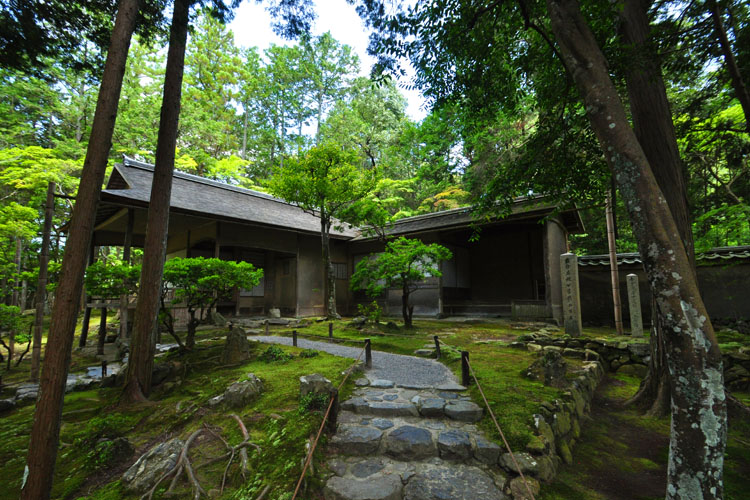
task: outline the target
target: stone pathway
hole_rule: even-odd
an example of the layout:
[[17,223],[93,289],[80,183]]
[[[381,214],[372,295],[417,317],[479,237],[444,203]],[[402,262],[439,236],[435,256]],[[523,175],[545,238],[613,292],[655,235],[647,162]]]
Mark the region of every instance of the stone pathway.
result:
[[[500,466],[505,457],[500,447],[486,439],[476,425],[483,415],[483,409],[472,401],[445,366],[433,360],[373,351],[373,368],[355,382],[357,388],[350,399],[341,403],[337,432],[328,443],[332,455],[327,465],[334,474],[324,486],[325,500],[503,500],[509,498],[503,491],[507,478]],[[299,339],[300,347],[320,350],[344,357],[357,358],[361,349]],[[283,337],[254,337],[250,340],[272,343],[291,344],[291,339]]]

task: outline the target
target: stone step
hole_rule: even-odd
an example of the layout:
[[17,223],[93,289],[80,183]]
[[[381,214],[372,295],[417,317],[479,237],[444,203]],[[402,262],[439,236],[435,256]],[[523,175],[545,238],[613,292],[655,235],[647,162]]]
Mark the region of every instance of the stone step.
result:
[[387,388],[375,388],[371,386],[356,389],[352,398],[341,403],[341,409],[363,415],[369,415],[383,417],[400,417],[419,416],[431,418],[446,418],[466,422],[476,422],[482,419],[483,409],[473,402],[468,397],[455,392],[432,389],[418,390],[391,387]]
[[451,463],[437,458],[427,460],[403,462],[387,457],[349,458],[329,460],[328,466],[335,474],[327,481],[324,491],[325,500],[392,500],[475,499],[504,500],[508,498],[502,490],[507,478],[498,470],[486,469],[477,466]]
[[336,434],[331,438],[330,445],[333,450],[341,455],[358,456],[386,455],[397,460],[419,460],[436,457],[449,461],[491,465],[497,465],[501,456],[500,447],[484,438],[473,424],[412,417],[387,418],[375,417],[364,417],[348,412],[342,412],[339,418],[339,424]]

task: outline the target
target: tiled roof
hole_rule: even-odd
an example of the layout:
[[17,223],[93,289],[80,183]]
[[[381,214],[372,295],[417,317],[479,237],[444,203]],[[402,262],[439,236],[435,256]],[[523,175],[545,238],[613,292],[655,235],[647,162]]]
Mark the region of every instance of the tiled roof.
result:
[[[300,208],[268,194],[231,185],[181,172],[174,172],[170,206],[173,211],[192,215],[217,217],[228,220],[247,223],[256,223],[304,232],[320,233],[320,222],[319,218],[304,211]],[[121,164],[117,164],[102,194],[102,201],[119,203],[138,202],[146,205],[149,202],[154,169],[152,165],[137,161],[126,157]],[[332,227],[330,236],[347,239],[356,236],[358,232],[350,228],[338,230]]]
[[[702,260],[704,263],[719,262],[724,260],[737,259],[750,259],[750,246],[735,246],[731,247],[717,247],[704,252],[700,252],[696,254],[696,259],[700,264]],[[610,259],[608,254],[605,255],[594,255],[578,256],[578,266],[610,266]],[[618,265],[629,264],[641,264],[640,254],[636,253],[617,253],[617,260]]]

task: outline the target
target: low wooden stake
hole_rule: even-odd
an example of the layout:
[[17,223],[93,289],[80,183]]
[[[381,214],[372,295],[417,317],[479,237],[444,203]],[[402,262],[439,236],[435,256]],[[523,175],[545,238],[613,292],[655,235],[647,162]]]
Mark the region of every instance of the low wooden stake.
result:
[[329,339],[333,340],[333,323],[331,322],[329,322]]
[[101,366],[102,378],[103,378],[107,376],[107,362],[108,361],[104,360],[101,362]]
[[439,338],[436,334],[434,337],[434,338],[436,353],[436,359],[440,359],[441,357],[441,351]]
[[469,351],[461,351],[462,385],[467,388],[470,384],[471,378],[470,379],[469,360]]
[[372,360],[371,341],[368,337],[366,340],[365,338],[365,365],[367,369],[373,368],[372,367]]
[[296,347],[298,346],[298,335],[296,330],[293,330],[292,334],[293,346]]

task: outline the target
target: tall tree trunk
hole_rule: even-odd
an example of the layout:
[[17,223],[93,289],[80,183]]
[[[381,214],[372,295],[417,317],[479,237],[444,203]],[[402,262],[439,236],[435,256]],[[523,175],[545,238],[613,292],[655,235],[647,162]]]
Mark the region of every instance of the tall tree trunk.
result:
[[321,218],[321,231],[322,257],[324,280],[324,290],[325,314],[329,319],[334,318],[340,318],[337,312],[336,306],[335,289],[335,276],[331,260],[330,249],[330,222],[328,217],[323,211],[320,216]]
[[723,459],[726,440],[726,404],[721,356],[713,329],[698,289],[697,281],[677,227],[644,153],[630,125],[616,89],[610,77],[607,63],[575,0],[546,0],[552,28],[561,54],[581,95],[590,122],[618,184],[619,191],[625,202],[646,270],[652,292],[664,317],[666,355],[672,378],[672,414],[667,493],[667,499],[723,498]]
[[157,323],[165,255],[176,141],[180,109],[181,89],[184,70],[184,60],[189,18],[189,10],[192,0],[175,0],[169,45],[154,171],[148,215],[140,285],[134,316],[134,322],[126,382],[121,401],[125,403],[143,401],[149,396],[151,388],[151,377],[155,346],[153,338]]
[[407,286],[403,286],[402,291],[402,315],[404,320],[404,324],[405,328],[412,328],[412,318],[411,311],[409,307],[409,291]]
[[87,254],[90,245],[101,188],[105,174],[128,51],[140,4],[139,0],[120,0],[103,74],[92,129],[75,204],[73,210],[50,327],[46,352],[27,456],[28,475],[26,483],[21,493],[22,500],[46,500],[50,496],[56,458],[64,394],[82,286]]
[[746,130],[750,133],[750,94],[745,84],[733,53],[731,45],[724,26],[721,13],[716,0],[708,0],[707,4],[711,13],[715,35],[719,43],[731,81],[736,96],[742,107],[746,122]]
[[623,335],[622,312],[620,292],[619,272],[618,272],[614,214],[613,199],[612,194],[607,194],[605,204],[608,245],[610,260],[611,288],[612,292],[614,320],[617,335]]
[[49,181],[45,207],[45,217],[43,226],[41,251],[39,261],[39,271],[35,301],[35,318],[30,379],[33,383],[39,381],[39,371],[41,356],[41,349],[44,309],[46,298],[46,290],[48,275],[49,249],[50,245],[52,222],[54,214],[54,197],[55,183]]
[[[647,55],[629,58],[638,62],[629,65],[626,72],[626,80],[633,126],[637,138],[652,168],[656,180],[664,195],[677,227],[692,267],[695,265],[692,228],[687,200],[687,189],[683,165],[680,156],[665,87],[657,55],[650,53],[651,28],[647,14],[651,2],[639,0],[625,0],[620,16],[622,37],[635,53]],[[647,409],[647,413],[652,416],[665,416],[670,410],[669,372],[666,363],[664,339],[664,327],[656,299],[652,299],[652,334],[650,338],[650,351],[649,370],[635,396],[628,402]]]
[[[15,276],[13,282],[13,288],[12,292],[11,305],[18,307],[21,309],[19,288],[20,284],[21,260],[23,245],[21,238],[17,237],[15,239],[15,253],[14,264]],[[8,352],[7,369],[9,372],[12,366],[11,364],[14,354],[16,330],[12,329],[9,331],[8,344]]]

